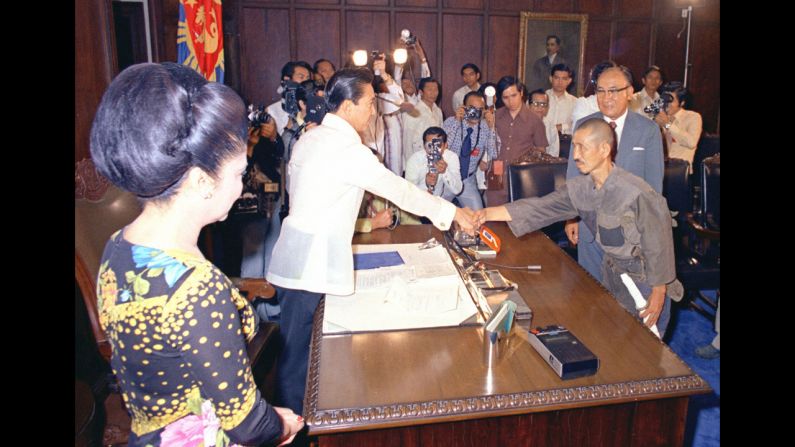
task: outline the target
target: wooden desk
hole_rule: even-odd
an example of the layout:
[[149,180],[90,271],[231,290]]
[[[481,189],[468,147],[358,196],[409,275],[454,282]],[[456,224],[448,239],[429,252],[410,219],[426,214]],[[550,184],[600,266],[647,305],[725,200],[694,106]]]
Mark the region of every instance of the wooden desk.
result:
[[[493,262],[510,265],[542,264],[542,272],[502,271],[504,276],[519,283],[519,291],[533,312],[533,327],[558,323],[567,327],[601,359],[597,375],[562,381],[527,342],[525,332],[514,330],[506,354],[489,375],[482,359],[482,327],[465,327],[322,336],[322,304],[315,318],[304,415],[320,446],[409,446],[467,445],[478,446],[535,445],[547,446],[602,445],[673,446],[682,444],[689,396],[710,391],[710,387],[665,345],[621,307],[607,291],[539,231],[516,239],[504,223],[490,224],[503,241],[503,250]],[[442,234],[430,226],[401,226],[392,232],[381,230],[354,238],[354,243],[402,243],[426,240],[433,236],[442,241]]]

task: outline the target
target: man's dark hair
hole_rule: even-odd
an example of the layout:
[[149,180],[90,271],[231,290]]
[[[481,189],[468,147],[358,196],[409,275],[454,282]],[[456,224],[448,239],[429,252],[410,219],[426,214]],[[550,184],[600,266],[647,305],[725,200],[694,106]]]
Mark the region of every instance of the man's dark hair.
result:
[[473,63],[467,63],[462,66],[460,73],[463,77],[464,71],[464,70],[468,68],[472,69],[475,73],[480,74],[481,72],[477,65]]
[[611,60],[604,60],[593,67],[590,72],[589,79],[589,84],[595,86],[598,79],[602,72],[607,69],[614,67],[618,67],[618,64]]
[[436,79],[432,77],[420,78],[419,84],[417,88],[419,90],[424,90],[425,85],[429,83],[436,83],[439,92],[435,102],[437,105],[440,104],[442,96],[442,90],[440,82]]
[[560,63],[562,64],[557,64],[552,67],[550,71],[550,76],[554,76],[555,72],[560,71],[567,72],[572,79],[573,79],[574,75],[574,72],[568,65]]
[[314,71],[311,65],[304,61],[291,61],[286,63],[283,67],[281,71],[282,79],[292,79],[296,67],[304,67],[309,72],[310,76]]
[[322,62],[326,62],[330,64],[334,70],[335,71],[336,71],[336,67],[335,66],[330,60],[323,58],[316,60],[312,68],[313,73],[314,72],[318,72],[318,68],[320,63]]
[[540,88],[539,89],[533,90],[533,91],[529,93],[527,101],[528,103],[532,101],[532,96],[538,94],[543,95],[548,97],[548,96],[544,90]]
[[604,119],[598,118],[590,118],[579,124],[575,132],[587,130],[591,133],[590,138],[596,137],[597,145],[601,141],[605,141],[610,145],[611,149],[610,155],[611,161],[614,161],[617,153],[617,138],[614,130]]
[[661,96],[666,93],[675,96],[680,104],[680,107],[687,102],[690,96],[689,92],[686,87],[684,87],[682,82],[677,81],[673,81],[667,83],[661,87],[660,92],[659,92]]
[[633,85],[633,77],[631,72],[629,68],[622,65],[618,65],[614,67],[605,67],[599,74],[594,82],[594,87],[596,84],[596,82],[601,75],[605,72],[612,69],[616,69],[620,71],[623,75],[627,81],[629,86]]
[[435,135],[441,137],[443,143],[447,143],[447,135],[445,131],[441,128],[436,126],[433,126],[426,129],[423,134],[422,138],[423,144],[426,140],[429,135]]
[[207,81],[195,71],[183,65],[172,63],[145,63],[129,66],[115,78],[104,94],[93,121],[90,138],[91,156],[99,172],[120,188],[128,191],[145,200],[166,200],[179,188],[186,173],[193,167],[198,167],[214,178],[218,178],[221,165],[228,159],[246,150],[248,116],[243,101],[231,88],[219,83]]
[[545,43],[548,42],[549,39],[554,38],[557,45],[560,45],[561,43],[561,39],[556,35],[548,35],[546,39],[545,38]]
[[344,68],[336,72],[328,82],[325,88],[325,96],[329,112],[336,112],[345,100],[351,100],[354,104],[358,104],[359,99],[364,95],[365,89],[365,85],[372,83],[374,78],[372,71],[364,67],[354,67],[350,68]]
[[479,97],[485,101],[485,95],[483,94],[478,91],[470,91],[465,95],[463,100],[463,104],[466,105],[468,98],[474,96]]
[[496,93],[496,108],[500,108],[504,106],[502,99],[502,95],[504,91],[512,86],[515,86],[517,90],[523,98],[524,102],[526,93],[526,88],[523,83],[516,78],[512,76],[504,76],[497,82]]
[[659,66],[654,65],[650,65],[644,72],[642,76],[642,78],[644,78],[650,73],[653,71],[656,71],[660,73],[661,80],[662,79],[664,79],[664,74],[662,70]]

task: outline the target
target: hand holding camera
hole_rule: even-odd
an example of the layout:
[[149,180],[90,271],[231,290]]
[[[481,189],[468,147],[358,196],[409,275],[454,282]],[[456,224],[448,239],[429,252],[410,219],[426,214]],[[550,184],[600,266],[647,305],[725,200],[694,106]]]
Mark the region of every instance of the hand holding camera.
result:
[[494,129],[496,123],[495,118],[495,114],[494,109],[488,108],[490,109],[486,109],[483,113],[484,117],[489,128]]
[[464,119],[465,113],[465,108],[463,105],[456,110],[455,115],[455,119],[460,122],[461,121]]

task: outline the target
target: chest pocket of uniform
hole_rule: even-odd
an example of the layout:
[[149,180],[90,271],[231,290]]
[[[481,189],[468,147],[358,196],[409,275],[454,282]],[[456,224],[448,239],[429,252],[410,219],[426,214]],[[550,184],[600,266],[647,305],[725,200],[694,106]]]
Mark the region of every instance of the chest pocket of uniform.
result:
[[616,216],[612,216],[598,215],[597,222],[600,241],[603,246],[610,247],[619,247],[624,245],[625,240],[622,226],[621,225],[621,218]]

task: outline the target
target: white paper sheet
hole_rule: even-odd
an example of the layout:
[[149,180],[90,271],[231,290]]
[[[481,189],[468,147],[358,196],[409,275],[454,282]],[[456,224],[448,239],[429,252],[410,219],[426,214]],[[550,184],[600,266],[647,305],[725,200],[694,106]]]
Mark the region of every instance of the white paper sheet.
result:
[[363,253],[385,251],[398,251],[406,263],[405,265],[355,271],[356,292],[348,296],[326,295],[325,302],[323,330],[324,334],[347,332],[390,330],[451,326],[455,326],[465,321],[477,313],[477,309],[443,245],[419,251],[420,243],[406,244],[353,245],[353,253]]

